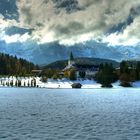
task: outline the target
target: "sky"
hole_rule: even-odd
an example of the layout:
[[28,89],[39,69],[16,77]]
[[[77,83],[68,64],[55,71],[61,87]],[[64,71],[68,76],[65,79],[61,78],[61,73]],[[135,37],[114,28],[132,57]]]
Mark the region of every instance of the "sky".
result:
[[[68,52],[74,50],[76,56],[104,57],[117,60],[124,59],[131,59],[129,58],[140,59],[140,54],[136,51],[140,49],[140,34],[139,30],[140,26],[140,0],[0,0],[0,51],[11,54],[28,59],[35,62],[34,59],[36,56],[40,58],[42,54],[42,59],[47,59],[51,57],[51,60],[44,60],[44,61],[50,62],[59,59],[66,58]],[[103,54],[97,53],[101,51]],[[46,54],[48,58],[43,56]],[[42,53],[36,53],[40,51]],[[116,52],[116,58],[114,55]],[[39,61],[35,63],[40,63]]]

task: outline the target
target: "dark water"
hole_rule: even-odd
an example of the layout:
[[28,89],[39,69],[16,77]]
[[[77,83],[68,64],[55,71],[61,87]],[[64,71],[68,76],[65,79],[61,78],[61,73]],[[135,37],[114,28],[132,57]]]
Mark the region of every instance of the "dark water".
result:
[[140,89],[117,89],[109,90],[105,89],[99,90],[92,89],[88,90],[79,90],[67,89],[63,90],[33,89],[29,89],[1,88],[0,91],[0,140],[140,140]]

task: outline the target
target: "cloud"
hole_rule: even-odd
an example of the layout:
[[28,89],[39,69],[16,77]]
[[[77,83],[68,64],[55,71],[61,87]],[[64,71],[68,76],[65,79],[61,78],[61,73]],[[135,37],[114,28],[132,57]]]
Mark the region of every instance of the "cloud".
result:
[[[35,30],[32,33],[32,38],[37,40],[39,43],[43,43],[57,41],[64,44],[72,44],[82,42],[93,39],[104,38],[103,40],[113,44],[110,40],[111,36],[113,38],[116,45],[121,43],[119,41],[123,43],[126,40],[133,40],[129,42],[138,42],[133,39],[135,38],[139,39],[138,33],[134,34],[129,32],[129,30],[133,29],[137,21],[138,13],[139,13],[140,1],[138,0],[80,0],[70,0],[72,1],[64,0],[17,0],[17,5],[19,17],[18,25],[20,28],[33,29]],[[124,28],[123,34],[119,33],[113,33],[106,37],[106,34],[111,30],[109,29],[116,27],[121,23],[126,23]],[[128,17],[132,18],[131,25],[127,25]],[[135,28],[139,28],[138,24]],[[131,34],[134,36],[131,38]],[[123,38],[123,40],[120,39]],[[133,20],[134,17],[134,22]]]
[[[3,15],[0,14],[0,41],[5,41],[7,43],[21,42],[25,42],[26,41],[29,39],[31,39],[31,37],[27,31],[25,32],[22,31],[21,35],[19,32],[20,31],[22,30],[19,28],[15,28],[15,31],[13,29],[14,33],[12,35],[12,30],[10,33],[10,29],[14,26],[12,25],[17,25],[18,27],[18,24],[16,20],[14,19],[10,20],[12,19],[5,19]],[[18,31],[17,33],[16,31],[17,29]]]
[[20,43],[28,41],[30,38],[31,40],[31,38],[28,33],[26,33],[22,35],[18,34],[12,35],[11,36],[7,35],[4,34],[1,38],[1,40],[2,40],[9,44],[10,43],[22,42]]
[[17,21],[13,19],[14,20],[5,19],[3,15],[1,13],[0,16],[0,39],[5,33],[5,29],[17,24]]
[[138,17],[134,19],[133,23],[132,23],[124,29],[124,31],[119,33],[117,32],[110,35],[106,37],[104,37],[103,41],[105,42],[109,42],[109,45],[113,46],[117,45],[130,46],[134,46],[139,44],[140,42],[140,34],[139,30],[140,26],[140,16],[138,16]]

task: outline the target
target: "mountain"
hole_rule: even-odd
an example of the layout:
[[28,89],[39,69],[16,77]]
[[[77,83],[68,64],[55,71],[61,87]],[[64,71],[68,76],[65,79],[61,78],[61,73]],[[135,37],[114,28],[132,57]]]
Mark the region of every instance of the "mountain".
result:
[[23,58],[36,64],[42,65],[46,65],[55,61],[68,59],[70,51],[71,52],[72,51],[75,57],[87,57],[96,58],[111,59],[117,61],[133,59],[134,60],[140,60],[140,46],[134,46],[136,47],[128,46],[130,47],[118,46],[108,46],[107,44],[93,41],[88,41],[90,42],[76,44],[71,46],[61,45],[57,42],[50,43],[44,44],[38,44],[32,41],[30,41],[22,43],[18,42],[19,43],[13,43],[7,44],[3,41],[0,41],[0,52],[6,53],[15,56],[15,55],[19,58]]
[[[88,58],[84,57],[86,58],[75,58],[75,63],[81,64],[86,65],[84,64],[89,65],[100,65],[102,63],[112,63],[114,67],[118,67],[119,65],[119,63],[113,60],[106,59],[94,58]],[[43,67],[43,69],[51,68],[54,69],[63,69],[67,66],[68,62],[68,60],[60,60],[62,61],[57,61],[49,64]]]

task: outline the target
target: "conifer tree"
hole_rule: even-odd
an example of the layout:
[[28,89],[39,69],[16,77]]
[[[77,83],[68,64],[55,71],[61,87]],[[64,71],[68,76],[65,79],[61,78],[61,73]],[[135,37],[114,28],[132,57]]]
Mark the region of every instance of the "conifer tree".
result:
[[112,84],[111,83],[115,82],[117,80],[116,75],[114,72],[114,68],[113,68],[112,64],[109,64],[108,63],[100,65],[100,67],[99,71],[96,75],[95,77],[96,81],[102,85],[102,87],[112,87]]
[[132,77],[131,73],[131,69],[130,71],[128,62],[124,61],[123,60],[120,64],[120,78],[119,76],[120,81],[120,85],[124,87],[131,87],[130,81],[131,83],[133,81],[131,75]]

